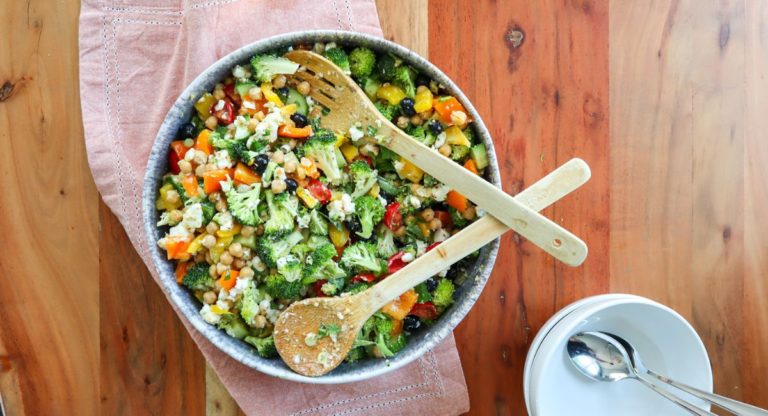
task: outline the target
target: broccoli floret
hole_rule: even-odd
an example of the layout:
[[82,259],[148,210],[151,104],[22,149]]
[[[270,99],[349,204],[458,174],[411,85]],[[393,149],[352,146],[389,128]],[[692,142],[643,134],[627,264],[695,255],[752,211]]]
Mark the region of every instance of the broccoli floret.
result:
[[255,317],[259,315],[260,311],[259,303],[265,299],[263,292],[259,290],[252,281],[243,292],[243,296],[240,308],[240,315],[248,325],[253,326],[255,325]]
[[413,288],[418,295],[418,302],[421,303],[425,302],[432,301],[433,297],[432,293],[428,289],[426,282],[423,282]]
[[387,269],[387,262],[377,257],[377,246],[371,243],[359,242],[346,248],[342,255],[341,262],[347,267],[356,271],[370,271],[377,275],[384,273]]
[[328,226],[328,222],[320,212],[319,209],[315,209],[310,212],[310,221],[309,228],[311,234],[324,236],[328,235],[329,231]]
[[[338,293],[341,289],[337,284],[338,283],[330,282],[326,282],[321,286],[321,290],[325,295],[332,296]],[[343,279],[342,282],[343,284]]]
[[355,209],[355,214],[359,219],[361,226],[361,231],[356,232],[357,235],[365,239],[367,239],[371,237],[374,228],[383,218],[385,213],[385,209],[382,205],[380,200],[369,195],[365,195],[354,199]]
[[353,295],[359,293],[360,293],[368,289],[370,286],[369,284],[362,282],[358,282],[347,287],[344,291],[345,293],[349,293]]
[[385,338],[385,342],[387,347],[389,351],[395,354],[402,350],[407,344],[407,340],[404,334],[401,333],[394,337]]
[[457,228],[462,228],[468,225],[469,221],[464,218],[461,212],[452,207],[449,207],[449,211],[453,225]]
[[277,265],[277,260],[289,253],[294,246],[303,240],[302,234],[297,230],[286,236],[280,237],[265,236],[259,239],[257,250],[259,256],[268,266],[275,268]]
[[273,336],[271,335],[265,338],[261,338],[250,336],[244,338],[245,342],[249,343],[255,347],[259,355],[264,358],[272,358],[277,357],[278,354],[275,346]]
[[360,360],[366,358],[367,355],[364,347],[355,347],[350,350],[345,359],[346,362],[352,363]]
[[299,69],[299,64],[293,62],[286,58],[266,54],[264,55],[256,55],[251,60],[251,64],[254,70],[254,78],[260,82],[270,82],[275,75],[282,74],[293,74]]
[[350,65],[350,61],[349,57],[345,51],[342,48],[336,47],[334,48],[326,49],[323,54],[327,58],[342,70],[347,75],[351,74]]
[[250,190],[243,192],[238,192],[233,185],[231,179],[224,185],[228,208],[233,216],[239,222],[244,225],[253,226],[258,226],[262,221],[259,215],[258,208],[260,197],[261,185],[257,183],[252,184]]
[[298,258],[302,262],[306,259],[307,255],[313,251],[308,245],[304,243],[300,243],[295,246],[291,249],[290,253]]
[[387,227],[383,225],[379,227],[377,234],[377,252],[379,256],[384,258],[388,258],[397,253],[398,249],[394,241],[394,235],[392,231]]
[[377,58],[374,67],[375,74],[379,76],[382,81],[391,81],[394,77],[395,71],[397,64],[397,60],[392,56],[388,54],[383,54]]
[[255,161],[256,156],[258,156],[260,152],[253,151],[248,148],[247,144],[247,140],[239,140],[231,144],[229,148],[230,155],[235,159],[240,161],[248,165],[253,165]]
[[453,301],[453,295],[455,290],[455,286],[453,282],[448,279],[444,278],[439,281],[437,286],[432,295],[434,300],[432,300],[436,307],[440,308],[444,308],[450,305]]
[[305,267],[303,271],[303,276],[302,283],[309,284],[319,280],[326,280],[331,281],[335,279],[343,278],[347,274],[333,259],[337,254],[335,247],[331,244],[326,244],[319,247],[307,258]]
[[430,187],[430,188],[435,186],[440,185],[440,182],[436,179],[430,175],[425,173],[423,179],[423,183],[425,187]]
[[396,115],[398,111],[398,107],[384,102],[378,101],[373,104],[381,114],[386,118],[391,121],[393,120]]
[[270,191],[266,191],[266,196],[269,212],[269,218],[265,224],[264,233],[271,236],[279,236],[287,234],[295,229],[294,218],[298,212],[298,199],[287,192],[279,194],[276,196]]
[[370,168],[370,166],[365,161],[359,160],[349,165],[349,174],[354,183],[354,190],[351,194],[351,197],[356,198],[367,194],[370,190],[377,182],[377,172]]
[[182,284],[191,290],[207,290],[213,288],[213,280],[209,273],[210,265],[206,262],[202,262],[196,264],[187,270],[187,272],[182,280]]
[[311,235],[307,240],[306,244],[310,249],[314,250],[326,245],[332,244],[330,240],[327,236],[319,235]]
[[358,79],[361,79],[370,75],[373,71],[376,60],[376,54],[371,50],[364,47],[358,47],[350,52],[349,57],[350,68],[352,75]]
[[203,212],[203,226],[207,225],[213,218],[216,213],[215,205],[211,200],[206,199],[200,202],[201,208]]
[[405,93],[407,97],[414,98],[416,89],[414,81],[416,76],[415,71],[406,65],[402,65],[395,68],[392,81],[393,84],[402,88]]
[[406,130],[407,133],[423,144],[427,146],[431,146],[435,142],[436,138],[431,132],[422,125],[418,126],[410,125]]
[[290,282],[283,275],[277,274],[273,275],[270,275],[265,278],[265,289],[268,294],[274,298],[281,299],[293,299],[299,297],[303,285],[300,280]]
[[278,273],[284,277],[288,282],[292,282],[301,279],[302,269],[301,264],[298,258],[290,254],[277,260],[277,269]]
[[459,162],[463,161],[468,154],[470,149],[468,146],[458,145],[452,145],[451,158],[453,160]]
[[323,172],[330,182],[336,184],[340,181],[342,173],[338,163],[337,154],[335,145],[336,141],[336,137],[333,133],[326,130],[321,130],[312,135],[308,141],[304,144],[303,149],[305,156],[312,158]]
[[242,339],[248,335],[248,328],[240,317],[231,313],[223,315],[217,326],[221,329],[225,330],[228,335],[237,339]]

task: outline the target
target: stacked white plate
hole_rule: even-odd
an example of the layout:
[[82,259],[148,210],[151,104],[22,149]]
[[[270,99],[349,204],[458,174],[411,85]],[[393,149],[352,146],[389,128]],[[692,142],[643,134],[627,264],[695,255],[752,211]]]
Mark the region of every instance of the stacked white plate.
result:
[[[693,327],[681,316],[670,308],[648,299],[633,295],[608,294],[586,298],[565,307],[548,320],[534,339],[528,353],[524,369],[524,394],[528,412],[533,416],[626,415],[687,415],[687,412],[636,381],[626,380],[611,383],[594,381],[579,373],[571,363],[564,349],[569,337],[582,331],[603,331],[620,335],[634,346],[648,368],[673,379],[712,392],[712,373],[706,349]],[[704,409],[710,409],[705,403],[678,391],[673,392]]]

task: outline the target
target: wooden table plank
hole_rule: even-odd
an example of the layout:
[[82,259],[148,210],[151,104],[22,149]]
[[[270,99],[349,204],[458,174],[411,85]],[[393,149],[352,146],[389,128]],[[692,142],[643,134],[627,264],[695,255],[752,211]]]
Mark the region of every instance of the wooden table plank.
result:
[[[543,212],[584,239],[590,247],[591,254],[583,267],[574,269],[557,263],[543,252],[513,234],[504,235],[493,275],[476,305],[455,333],[469,388],[472,414],[520,414],[525,412],[522,389],[522,371],[528,346],[539,327],[561,306],[581,297],[606,291],[608,283],[608,125],[607,10],[604,2],[581,2],[577,3],[512,1],[503,2],[430,2],[430,59],[456,81],[476,106],[492,134],[501,166],[504,189],[514,195],[571,157],[582,156],[594,170],[591,181],[578,192]],[[514,43],[521,35],[522,43]]]
[[0,392],[7,414],[96,414],[98,407],[98,287],[97,194],[86,163],[80,118],[77,78],[77,32],[78,4],[29,0],[25,2],[4,2],[0,10],[0,145],[0,225],[4,233],[0,239],[0,374]]

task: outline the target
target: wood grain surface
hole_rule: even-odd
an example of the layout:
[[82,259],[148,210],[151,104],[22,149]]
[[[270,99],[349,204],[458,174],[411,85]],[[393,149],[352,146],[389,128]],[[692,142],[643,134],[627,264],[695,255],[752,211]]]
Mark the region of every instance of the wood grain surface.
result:
[[[588,242],[591,254],[584,266],[574,269],[559,264],[516,235],[505,235],[500,259],[483,296],[455,333],[471,398],[471,414],[523,415],[522,369],[527,349],[538,328],[559,308],[583,296],[611,291],[636,293],[669,304],[689,319],[707,344],[718,391],[768,408],[768,274],[768,139],[768,119],[768,3],[756,0],[702,2],[694,0],[612,1],[583,0],[431,1],[377,0],[384,35],[427,56],[457,82],[475,104],[495,139],[506,192],[516,193],[573,155],[584,158],[594,171],[587,186],[543,212]],[[0,153],[0,274],[0,398],[8,414],[201,414],[232,415],[241,413],[201,356],[130,245],[116,218],[100,203],[87,166],[82,137],[77,80],[77,1],[0,0],[0,143],[6,151]]]

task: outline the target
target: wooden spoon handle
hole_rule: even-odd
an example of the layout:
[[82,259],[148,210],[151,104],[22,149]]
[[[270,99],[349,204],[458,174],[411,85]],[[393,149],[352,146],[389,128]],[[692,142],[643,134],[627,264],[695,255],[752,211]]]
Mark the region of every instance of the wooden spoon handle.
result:
[[[416,259],[406,267],[388,277],[367,291],[367,309],[371,314],[402,293],[426,280],[505,233],[511,228],[492,216],[486,215],[473,223],[429,252]],[[526,208],[537,211],[541,210],[578,188],[590,178],[590,171],[588,166],[582,159],[573,158],[513,198],[521,204],[525,204]]]
[[470,200],[528,240],[559,260],[571,266],[579,266],[585,259],[588,251],[586,244],[577,237],[560,226],[468,170],[436,152],[398,130],[393,130],[390,135],[391,140],[382,144],[401,155],[432,176],[466,196]]

